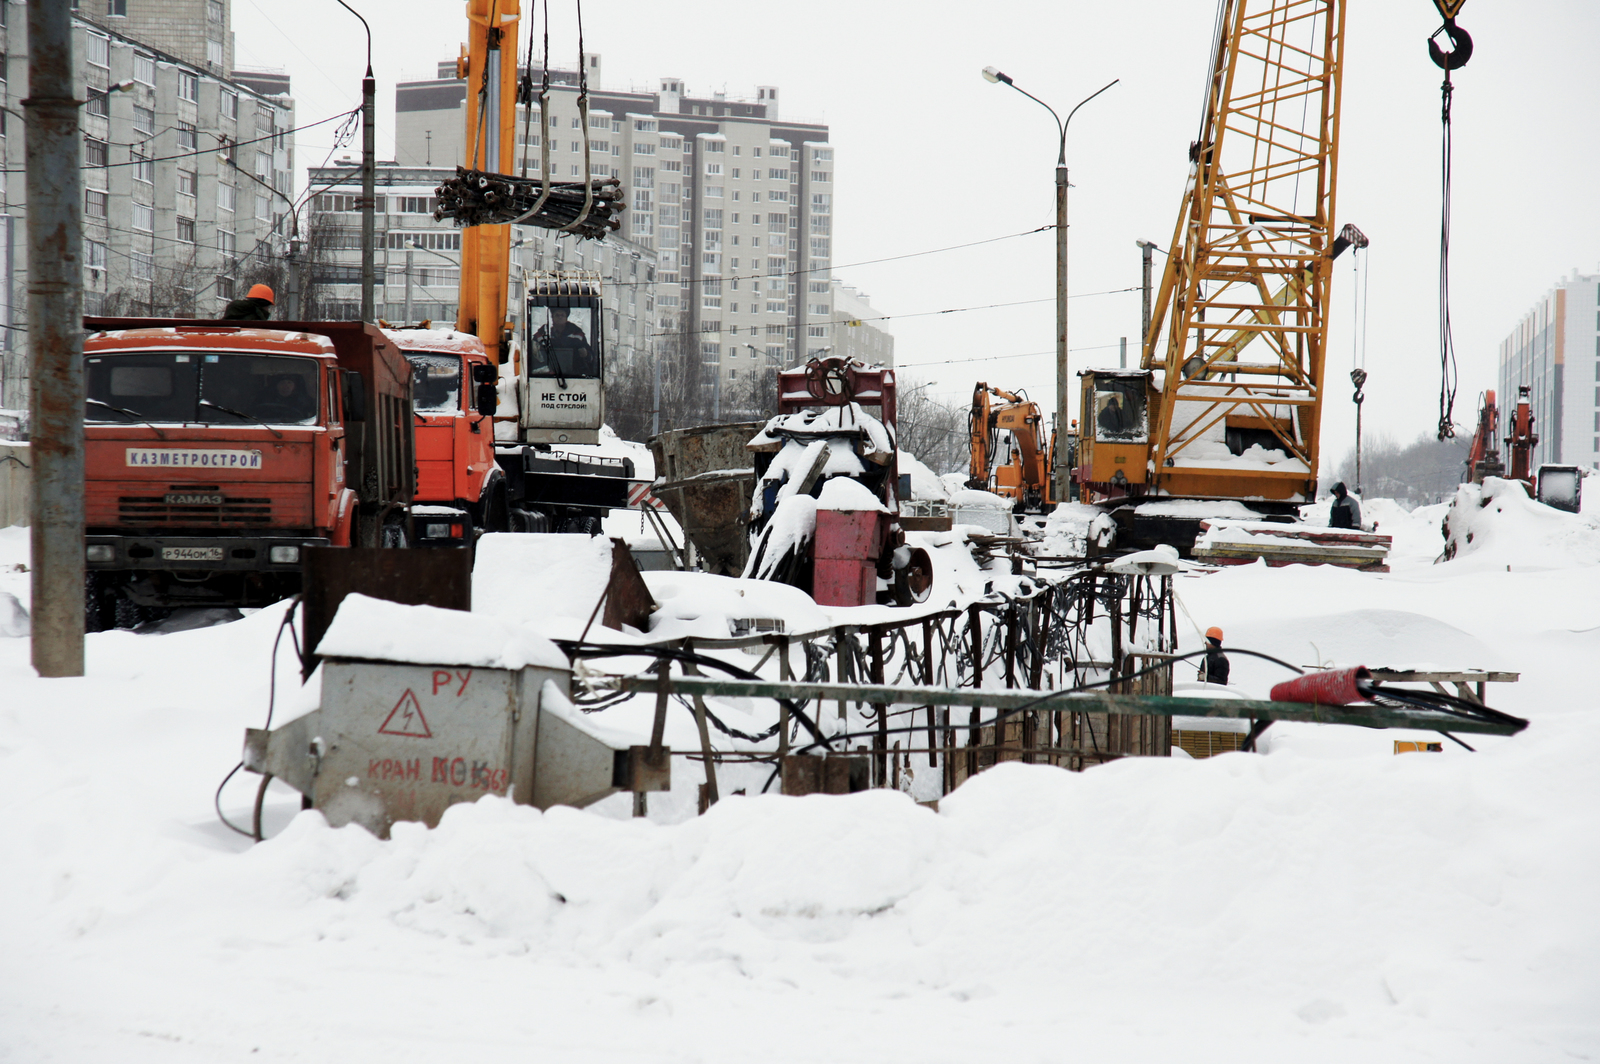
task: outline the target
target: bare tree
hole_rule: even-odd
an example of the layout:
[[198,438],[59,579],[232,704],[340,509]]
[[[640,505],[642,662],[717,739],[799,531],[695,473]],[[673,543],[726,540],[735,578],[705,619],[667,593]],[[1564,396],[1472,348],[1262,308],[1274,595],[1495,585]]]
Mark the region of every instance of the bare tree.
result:
[[899,434],[898,446],[917,457],[938,474],[965,471],[969,462],[969,445],[966,408],[938,399],[928,393],[929,385],[909,376],[900,376],[898,380],[897,419]]

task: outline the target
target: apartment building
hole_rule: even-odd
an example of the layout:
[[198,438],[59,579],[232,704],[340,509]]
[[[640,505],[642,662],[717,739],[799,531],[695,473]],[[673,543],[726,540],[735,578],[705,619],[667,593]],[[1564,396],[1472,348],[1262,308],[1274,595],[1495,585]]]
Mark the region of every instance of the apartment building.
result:
[[[580,80],[576,71],[551,69],[548,144],[537,109],[518,111],[518,168],[538,177],[548,156],[551,179],[569,181],[589,175],[620,178],[629,194],[622,235],[654,267],[656,280],[646,335],[698,336],[699,357],[729,383],[834,347],[835,330],[831,281],[834,160],[826,125],[780,118],[778,88],[760,85],[752,99],[688,94],[679,78],[662,78],[657,92],[603,90],[599,55],[584,57],[590,118],[586,134],[577,107]],[[462,158],[469,83],[455,79],[455,62],[445,62],[435,80],[400,83],[396,91],[396,155],[400,166],[453,166]],[[572,260],[589,252],[566,237],[535,229],[528,238],[535,261]],[[536,87],[545,72],[534,70]]]
[[[461,230],[433,219],[436,188],[455,168],[404,166],[384,161],[375,168],[376,214],[375,312],[390,323],[454,324],[459,304]],[[586,270],[600,273],[608,283],[605,337],[607,351],[622,356],[650,351],[656,277],[654,249],[614,235],[601,242],[551,241],[536,227],[513,226],[509,315],[521,326],[525,277],[532,270]],[[361,254],[360,169],[353,159],[335,166],[312,168],[308,173],[312,257],[304,267],[307,281],[316,287],[320,312],[335,320],[360,317]]]
[[[87,102],[81,110],[85,312],[215,316],[237,292],[240,279],[261,276],[275,266],[286,247],[292,195],[294,104],[280,75],[282,95],[268,95],[223,72],[232,53],[225,6],[220,30],[212,20],[212,4],[86,3],[73,24],[77,90]],[[0,201],[0,325],[5,339],[0,368],[0,407],[27,406],[27,364],[24,339],[27,269],[24,123],[22,101],[28,86],[26,23],[21,5],[0,2],[0,46],[5,110],[0,112]],[[206,42],[223,41],[222,63],[196,62],[109,27],[135,24],[134,14],[160,7],[176,22],[178,9],[190,10],[200,52],[215,56]],[[98,15],[121,8],[128,17]]]
[[1545,463],[1600,467],[1600,270],[1587,275],[1574,270],[1571,276],[1558,282],[1523,318],[1499,347],[1498,399],[1502,412],[1502,430],[1515,406],[1519,386],[1528,385],[1539,443],[1532,456],[1534,466]]
[[838,279],[832,279],[834,342],[832,354],[859,361],[865,364],[894,367],[894,337],[881,326],[882,314],[871,305],[869,296]]

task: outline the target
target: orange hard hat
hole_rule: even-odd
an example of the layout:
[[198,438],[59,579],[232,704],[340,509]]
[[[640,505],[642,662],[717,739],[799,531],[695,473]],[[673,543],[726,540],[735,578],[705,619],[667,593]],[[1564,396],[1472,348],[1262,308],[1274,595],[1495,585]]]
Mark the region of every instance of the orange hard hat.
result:
[[275,298],[273,290],[267,285],[258,283],[252,286],[247,295],[247,298],[255,298],[262,299],[270,304],[275,303]]
[[1223,640],[1223,632],[1221,628],[1216,626],[1212,626],[1206,630],[1205,634],[1206,638],[1219,640],[1219,642]]

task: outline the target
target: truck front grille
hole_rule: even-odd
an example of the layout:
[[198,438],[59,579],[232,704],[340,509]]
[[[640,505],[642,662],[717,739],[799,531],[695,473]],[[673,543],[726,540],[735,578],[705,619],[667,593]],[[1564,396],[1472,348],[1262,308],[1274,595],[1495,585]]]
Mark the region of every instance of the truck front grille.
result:
[[221,494],[216,486],[171,485],[164,494],[118,497],[120,523],[131,526],[215,527],[247,525],[269,526],[272,521],[272,500],[268,498],[252,498],[224,496],[221,505],[182,503],[168,503],[167,494]]

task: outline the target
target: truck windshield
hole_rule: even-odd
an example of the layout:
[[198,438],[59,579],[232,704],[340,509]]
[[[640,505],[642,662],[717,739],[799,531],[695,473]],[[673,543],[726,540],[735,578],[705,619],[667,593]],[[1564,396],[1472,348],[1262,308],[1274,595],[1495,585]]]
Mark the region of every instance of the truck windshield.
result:
[[256,420],[273,424],[315,424],[319,413],[318,363],[302,357],[235,353],[177,352],[149,352],[87,356],[87,395],[98,402],[86,404],[85,419],[90,422],[132,423],[141,420],[156,422],[238,424]]
[[541,377],[595,379],[601,376],[601,358],[597,344],[599,311],[592,307],[551,307],[529,306],[528,321],[533,331],[530,338],[528,376]]
[[405,356],[412,366],[412,403],[414,412],[420,414],[449,414],[461,412],[462,360],[458,355],[406,352]]

